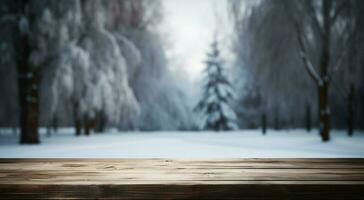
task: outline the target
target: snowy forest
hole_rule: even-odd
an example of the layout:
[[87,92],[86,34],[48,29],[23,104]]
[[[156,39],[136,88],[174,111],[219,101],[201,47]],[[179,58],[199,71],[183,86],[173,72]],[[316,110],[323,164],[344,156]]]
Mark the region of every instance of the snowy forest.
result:
[[16,1],[10,0],[1,2],[2,28],[1,35],[1,81],[1,126],[21,127],[21,142],[28,143],[38,142],[37,132],[38,126],[51,127],[55,129],[62,126],[74,126],[76,135],[84,134],[88,135],[92,129],[96,132],[103,132],[108,127],[116,127],[122,130],[161,130],[189,128],[188,113],[181,90],[174,82],[173,77],[168,68],[163,47],[163,42],[157,32],[153,30],[158,24],[161,19],[160,1],[127,1],[123,0],[99,1]]
[[[233,134],[244,135],[244,131],[253,131],[258,139],[262,140],[272,134],[281,134],[290,130],[298,131],[289,134],[308,135],[318,141],[331,142],[333,133],[348,140],[357,134],[363,143],[364,114],[364,0],[242,0],[209,1],[155,0],[1,0],[0,8],[0,146],[14,140],[21,144],[37,144],[68,131],[73,140],[84,136],[95,137],[112,133],[142,133],[152,138],[154,133],[165,134],[179,132],[198,136],[202,132],[211,132],[229,137]],[[208,13],[215,22],[203,37],[191,38],[202,29],[188,27],[187,15],[197,21],[199,16]],[[178,59],[178,54],[170,56],[172,48],[177,47],[193,52],[193,44],[204,41],[199,60],[195,62],[200,68],[188,64],[193,54]],[[186,11],[180,20],[171,16],[179,5],[193,8],[195,6],[206,7],[203,12]],[[181,41],[174,40],[173,28],[166,26],[166,21],[190,28],[188,34],[181,34]],[[188,69],[198,74],[192,81]]]
[[363,52],[364,39],[363,35],[364,27],[364,2],[359,0],[314,0],[310,1],[288,0],[264,0],[262,1],[248,1],[250,4],[249,8],[242,9],[241,4],[246,1],[231,1],[231,10],[234,16],[235,34],[234,51],[236,55],[236,79],[244,83],[238,84],[241,95],[236,103],[238,112],[242,125],[253,128],[260,125],[261,118],[268,118],[270,122],[269,126],[278,129],[290,127],[305,127],[309,130],[313,127],[318,127],[323,140],[328,142],[330,129],[348,129],[349,135],[353,133],[354,128],[363,129],[364,97],[364,57]]

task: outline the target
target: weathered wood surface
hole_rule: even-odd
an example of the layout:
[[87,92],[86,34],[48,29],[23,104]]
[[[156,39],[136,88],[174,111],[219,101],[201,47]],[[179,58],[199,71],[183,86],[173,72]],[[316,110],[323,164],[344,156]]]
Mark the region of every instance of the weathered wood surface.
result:
[[353,199],[364,199],[364,159],[229,159],[207,160],[186,160],[178,159],[174,160],[160,159],[0,159],[0,199],[32,199],[36,198],[77,199],[103,198],[110,199],[239,199],[342,199],[346,200]]

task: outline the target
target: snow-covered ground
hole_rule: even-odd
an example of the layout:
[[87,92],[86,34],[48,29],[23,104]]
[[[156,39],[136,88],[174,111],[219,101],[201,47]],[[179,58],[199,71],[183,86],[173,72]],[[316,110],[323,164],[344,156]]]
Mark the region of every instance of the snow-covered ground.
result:
[[165,158],[217,158],[274,157],[278,158],[301,157],[364,157],[364,132],[357,133],[352,137],[348,137],[345,131],[331,131],[332,140],[328,143],[322,143],[316,131],[308,133],[302,130],[268,131],[267,135],[263,136],[259,130],[251,130],[232,132],[123,132],[111,131],[107,133],[76,137],[73,133],[73,129],[63,129],[58,133],[47,137],[42,129],[41,145],[18,145],[18,135],[9,133],[0,132],[0,157],[25,157],[42,158],[46,157],[63,158]]

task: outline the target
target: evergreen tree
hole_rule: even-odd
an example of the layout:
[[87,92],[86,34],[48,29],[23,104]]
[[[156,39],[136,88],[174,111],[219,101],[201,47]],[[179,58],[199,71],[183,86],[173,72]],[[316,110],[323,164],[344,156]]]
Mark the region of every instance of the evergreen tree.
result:
[[204,71],[205,75],[203,83],[203,93],[202,98],[194,110],[202,114],[202,127],[203,129],[219,131],[224,130],[234,130],[238,128],[236,121],[236,115],[234,111],[230,108],[229,102],[234,98],[233,90],[231,85],[223,71],[222,61],[220,58],[220,52],[218,47],[218,43],[215,39],[211,46],[211,52],[207,53],[206,69]]

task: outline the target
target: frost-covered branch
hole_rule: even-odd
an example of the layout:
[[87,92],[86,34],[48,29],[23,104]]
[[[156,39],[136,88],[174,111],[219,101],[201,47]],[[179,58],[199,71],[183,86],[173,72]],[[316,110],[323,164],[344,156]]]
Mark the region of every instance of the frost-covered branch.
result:
[[318,16],[315,10],[314,6],[311,1],[298,1],[302,4],[311,20],[315,28],[320,35],[321,37],[323,34],[323,27],[320,23],[319,17]]
[[[293,6],[291,1],[284,1],[283,4],[284,8],[287,10],[286,14],[290,20],[293,26],[294,32],[297,40],[299,51],[299,55],[303,62],[303,64],[306,70],[310,76],[315,82],[318,85],[322,85],[323,81],[319,74],[316,70],[311,61],[308,57],[308,54],[303,37],[305,37],[303,30],[302,32],[301,24],[299,24],[299,20],[292,12],[292,10],[294,10],[292,6]],[[309,10],[311,20],[313,20],[314,24],[317,28],[321,36],[323,33],[322,28],[320,25],[313,6],[311,3],[303,2],[299,1],[299,5],[304,7],[305,10]]]
[[312,63],[308,57],[307,54],[306,48],[301,35],[302,34],[297,27],[296,30],[297,28],[296,34],[297,32],[297,38],[299,46],[299,53],[302,60],[304,64],[304,66],[308,72],[309,74],[318,85],[322,85],[323,82],[321,77],[320,77],[318,73],[315,69]]

